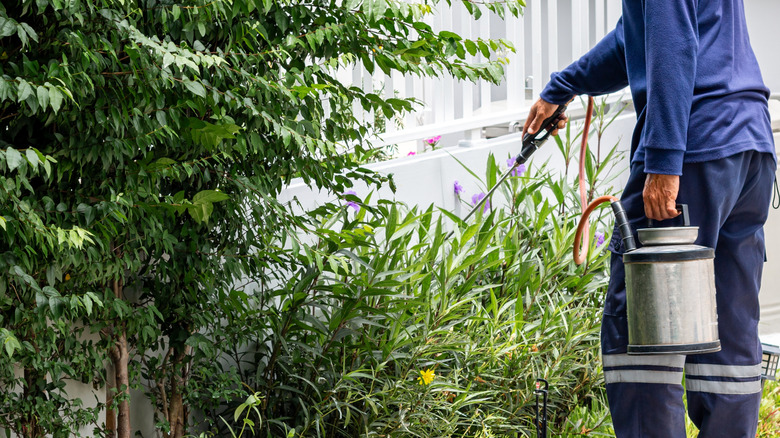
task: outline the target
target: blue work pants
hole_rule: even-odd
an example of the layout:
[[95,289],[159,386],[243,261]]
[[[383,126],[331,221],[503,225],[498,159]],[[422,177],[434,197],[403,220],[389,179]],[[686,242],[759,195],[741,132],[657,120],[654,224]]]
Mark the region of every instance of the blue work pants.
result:
[[[697,244],[715,249],[715,286],[721,351],[707,354],[627,356],[628,335],[622,250],[616,229],[612,239],[611,279],[606,297],[602,327],[602,353],[607,393],[617,438],[685,438],[685,410],[683,402],[683,374],[687,393],[688,415],[700,431],[699,438],[755,438],[761,392],[760,370],[762,351],[758,335],[759,307],[758,296],[765,254],[763,226],[767,218],[776,166],[774,157],[770,154],[748,151],[718,160],[684,165],[677,202],[689,206],[691,225],[699,227]],[[642,195],[645,179],[642,163],[634,163],[621,200],[634,229],[647,227]],[[656,226],[682,226],[682,217],[659,222]]]

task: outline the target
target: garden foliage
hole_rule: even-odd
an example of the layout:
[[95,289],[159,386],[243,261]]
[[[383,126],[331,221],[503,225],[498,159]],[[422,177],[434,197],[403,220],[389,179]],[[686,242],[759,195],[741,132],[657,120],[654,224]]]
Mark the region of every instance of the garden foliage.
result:
[[[0,238],[0,387],[0,427],[27,437],[70,436],[86,428],[88,434],[130,436],[129,387],[144,389],[156,406],[158,427],[166,437],[187,434],[189,414],[235,396],[239,377],[218,361],[224,345],[246,345],[251,335],[244,308],[248,301],[239,281],[248,277],[269,285],[299,258],[279,248],[279,236],[292,236],[311,227],[275,197],[294,176],[332,193],[342,193],[356,178],[378,185],[389,181],[357,166],[373,154],[368,141],[374,120],[409,110],[415,102],[341,84],[334,75],[339,67],[363,66],[369,70],[424,75],[450,74],[459,79],[499,81],[503,73],[501,51],[512,49],[507,41],[464,40],[452,32],[435,32],[424,21],[438,1],[420,3],[379,0],[294,2],[263,0],[94,0],[13,0],[0,3]],[[107,402],[91,409],[66,392],[67,381],[106,388]],[[463,2],[475,18],[488,10],[518,15],[522,0],[491,3]],[[465,58],[479,53],[493,60],[471,66]],[[106,424],[96,422],[99,411],[106,410]],[[271,370],[277,370],[278,359],[266,358]],[[304,291],[310,275],[297,280]]]
[[[211,410],[206,417],[230,422],[234,436],[251,431],[262,436],[534,436],[535,380],[540,377],[549,380],[551,428],[554,435],[608,430],[598,348],[600,310],[607,280],[605,244],[594,241],[587,264],[575,266],[571,254],[579,208],[570,179],[540,164],[513,178],[495,196],[490,206],[467,224],[448,212],[433,208],[409,208],[391,201],[349,198],[361,208],[328,204],[309,214],[317,223],[315,243],[298,247],[296,242],[285,242],[296,266],[283,283],[261,283],[249,299],[254,343],[231,354],[250,390],[242,405]],[[602,175],[587,181],[600,194],[612,192],[601,171],[616,163],[614,147],[605,158],[592,153],[588,159],[588,175]],[[569,130],[558,146],[565,155],[572,152],[576,130]],[[495,184],[501,170],[490,157],[485,184]],[[609,234],[611,219],[607,212],[591,226]],[[590,406],[598,407],[599,418],[587,412]],[[211,431],[221,436],[231,431],[218,428]],[[444,240],[449,229],[456,230],[451,239]]]

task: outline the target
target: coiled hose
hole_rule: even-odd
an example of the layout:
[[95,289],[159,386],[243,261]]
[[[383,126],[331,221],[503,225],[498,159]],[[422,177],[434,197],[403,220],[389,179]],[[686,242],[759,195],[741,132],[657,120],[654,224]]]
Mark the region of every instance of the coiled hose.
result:
[[[581,207],[583,212],[579,222],[575,236],[573,259],[578,266],[586,260],[587,254],[587,250],[590,244],[590,236],[588,232],[582,232],[589,229],[589,223],[588,219],[590,214],[599,203],[606,202],[606,199],[592,206],[587,205],[587,189],[585,179],[585,165],[589,133],[594,107],[594,98],[589,96],[581,142],[580,153],[578,178]],[[580,255],[580,244],[584,237],[582,245],[585,249],[585,255]]]
[[[587,253],[589,246],[589,215],[601,204],[610,201],[623,242],[623,247],[627,252],[635,249],[636,245],[629,225],[627,216],[618,198],[611,196],[600,196],[587,205],[587,190],[585,182],[585,163],[587,151],[588,136],[594,107],[594,98],[589,96],[589,100],[585,118],[585,122],[580,151],[579,172],[579,188],[581,203],[583,210],[575,235],[573,254],[574,261],[578,265],[582,264],[587,258]],[[581,243],[585,251],[584,255],[580,253]]]

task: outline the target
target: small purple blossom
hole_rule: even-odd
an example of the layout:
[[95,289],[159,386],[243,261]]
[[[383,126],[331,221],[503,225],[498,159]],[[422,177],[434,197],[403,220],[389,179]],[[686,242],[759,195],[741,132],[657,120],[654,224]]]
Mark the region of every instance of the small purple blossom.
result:
[[461,184],[456,180],[454,181],[454,185],[453,187],[455,195],[459,195],[458,196],[465,191],[465,190]]
[[416,155],[416,152],[412,151],[408,153],[407,156],[412,156]]
[[441,135],[437,136],[435,136],[424,140],[426,143],[433,146],[437,144],[441,139]]
[[[356,202],[347,200],[346,203],[347,207],[351,207],[356,211],[360,210],[360,207]],[[345,192],[344,191],[343,196],[351,195],[356,196],[358,196],[356,192],[352,190],[349,190]]]
[[596,246],[597,248],[604,244],[605,240],[605,237],[604,233],[600,232],[597,231],[595,234],[596,242]]
[[[525,165],[526,164],[520,164],[520,165],[514,168],[510,174],[510,176],[514,177],[518,177],[522,175],[526,170],[527,169]],[[507,166],[512,169],[515,165],[515,159],[510,157],[507,161]]]
[[[473,195],[471,199],[473,205],[477,205],[481,200],[485,198],[485,193],[480,192],[480,193]],[[489,199],[484,202],[484,207],[483,211],[487,211],[490,207],[490,201]]]
[[526,167],[525,164],[522,164],[513,169],[512,173],[511,171],[511,176],[515,177],[519,177],[526,171]]

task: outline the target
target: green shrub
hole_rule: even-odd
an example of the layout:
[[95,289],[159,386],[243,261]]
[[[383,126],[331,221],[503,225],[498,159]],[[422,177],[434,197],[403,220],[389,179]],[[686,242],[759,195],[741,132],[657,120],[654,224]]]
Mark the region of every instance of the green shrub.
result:
[[[502,207],[490,207],[466,224],[445,210],[410,208],[390,201],[347,197],[350,202],[360,201],[360,210],[330,203],[309,214],[318,224],[315,242],[305,247],[292,240],[281,241],[279,253],[294,258],[280,283],[261,282],[248,307],[256,336],[255,345],[231,355],[242,372],[254,408],[235,414],[235,405],[205,413],[212,419],[222,417],[237,432],[244,424],[240,418],[248,418],[255,433],[270,436],[528,436],[534,434],[534,380],[545,377],[550,383],[551,432],[582,430],[583,424],[566,420],[570,414],[593,404],[605,404],[597,337],[606,282],[608,253],[594,242],[587,263],[576,267],[570,255],[580,208],[571,181],[541,165],[511,179],[491,200]],[[590,227],[609,233],[611,218],[605,209]],[[495,183],[501,171],[490,156],[487,177],[488,186]],[[571,151],[572,140],[559,143],[562,152]],[[213,433],[227,433],[218,422],[213,422]],[[448,229],[456,230],[451,239],[445,240]],[[597,186],[598,195],[611,191]],[[590,157],[589,167],[601,161]]]

